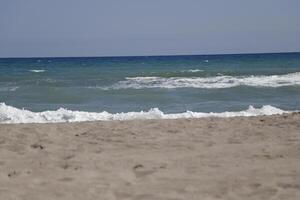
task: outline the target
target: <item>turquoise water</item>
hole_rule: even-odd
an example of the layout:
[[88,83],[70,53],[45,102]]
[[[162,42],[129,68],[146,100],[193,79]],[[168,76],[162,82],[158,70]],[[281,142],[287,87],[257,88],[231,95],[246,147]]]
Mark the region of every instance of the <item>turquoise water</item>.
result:
[[112,113],[147,110],[151,108],[157,108],[166,113],[180,113],[188,110],[198,112],[218,112],[246,110],[250,104],[257,107],[269,105],[285,110],[300,110],[300,53],[284,53],[280,54],[218,55],[196,56],[176,56],[142,57],[70,58],[52,58],[0,59],[0,101],[13,107],[22,108],[36,112],[50,110],[55,110],[61,107],[72,110],[100,112],[107,111]]

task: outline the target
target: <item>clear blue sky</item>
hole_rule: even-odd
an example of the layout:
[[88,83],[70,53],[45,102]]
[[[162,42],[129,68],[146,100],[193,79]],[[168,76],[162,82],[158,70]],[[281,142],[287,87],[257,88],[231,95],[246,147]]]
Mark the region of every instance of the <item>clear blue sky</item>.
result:
[[0,0],[0,57],[28,57],[51,56],[110,56],[143,55],[197,54],[234,53],[300,51],[300,0]]

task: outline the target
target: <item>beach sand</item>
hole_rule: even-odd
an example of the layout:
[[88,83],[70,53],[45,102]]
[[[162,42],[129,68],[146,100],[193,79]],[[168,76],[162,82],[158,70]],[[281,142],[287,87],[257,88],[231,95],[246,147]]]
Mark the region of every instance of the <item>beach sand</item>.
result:
[[152,200],[167,199],[172,200],[181,199],[196,200],[215,199],[245,200],[252,199],[300,199],[300,113],[283,115],[254,117],[216,118],[163,120],[145,120],[75,123],[0,125],[0,200],[31,200],[66,199],[70,200],[121,199]]

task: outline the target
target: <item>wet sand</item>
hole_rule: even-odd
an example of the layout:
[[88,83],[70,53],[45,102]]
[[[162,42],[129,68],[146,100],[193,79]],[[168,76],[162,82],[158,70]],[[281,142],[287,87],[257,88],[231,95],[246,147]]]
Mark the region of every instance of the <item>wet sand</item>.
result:
[[165,120],[147,120],[75,123],[0,125],[0,200],[39,200],[66,199],[70,200],[119,199],[153,200],[166,199],[170,200],[181,199],[195,200],[216,199],[240,200],[257,199],[300,199],[300,113],[276,116],[221,118],[189,119]]

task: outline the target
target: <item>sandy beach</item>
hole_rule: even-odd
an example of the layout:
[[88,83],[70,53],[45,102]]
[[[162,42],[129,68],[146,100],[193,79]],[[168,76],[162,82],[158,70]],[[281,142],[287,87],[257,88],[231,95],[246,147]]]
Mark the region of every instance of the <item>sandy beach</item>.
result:
[[283,115],[252,117],[217,118],[163,120],[144,120],[76,123],[0,125],[0,199],[7,200],[35,200],[66,199],[70,200],[83,199],[87,200],[102,199],[134,199],[138,200],[149,199],[231,199],[242,200],[255,199],[300,199],[300,113]]

